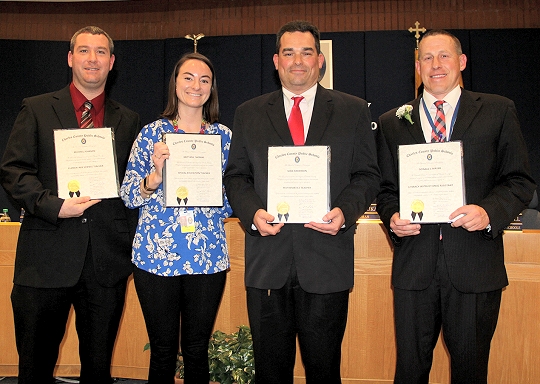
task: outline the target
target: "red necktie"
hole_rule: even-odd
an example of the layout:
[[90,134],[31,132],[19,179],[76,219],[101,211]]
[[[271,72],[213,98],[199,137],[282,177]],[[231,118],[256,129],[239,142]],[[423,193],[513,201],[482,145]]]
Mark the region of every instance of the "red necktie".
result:
[[444,100],[438,100],[434,103],[437,109],[434,121],[434,127],[436,128],[432,131],[431,138],[431,142],[442,142],[446,141],[446,131],[445,116],[443,108]]
[[83,111],[81,118],[80,128],[92,128],[94,127],[93,122],[90,111],[92,107],[92,105],[90,101],[86,101],[84,104],[85,109]]
[[299,103],[305,98],[301,96],[294,96],[292,98],[294,102],[289,118],[288,123],[292,138],[295,145],[304,145],[304,126],[301,112],[299,107]]

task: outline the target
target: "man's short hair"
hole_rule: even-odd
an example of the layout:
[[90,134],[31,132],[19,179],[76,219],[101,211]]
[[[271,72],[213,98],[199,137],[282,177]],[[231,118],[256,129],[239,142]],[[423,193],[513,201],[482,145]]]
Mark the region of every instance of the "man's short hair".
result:
[[321,54],[320,45],[320,32],[316,26],[306,21],[301,20],[297,20],[288,23],[282,26],[278,32],[276,38],[276,52],[278,55],[281,45],[280,41],[283,34],[287,32],[310,32],[314,37],[317,54]]
[[94,35],[103,35],[107,37],[109,44],[109,48],[111,56],[114,52],[114,43],[111,37],[102,29],[96,26],[87,26],[83,28],[82,28],[76,32],[75,33],[72,37],[70,41],[70,50],[73,54],[73,52],[75,45],[76,39],[80,34],[87,33]]
[[458,38],[454,35],[446,30],[442,29],[432,29],[434,30],[430,30],[423,35],[421,40],[427,37],[432,36],[442,35],[450,37],[453,41],[457,52],[460,56],[463,53],[461,44]]

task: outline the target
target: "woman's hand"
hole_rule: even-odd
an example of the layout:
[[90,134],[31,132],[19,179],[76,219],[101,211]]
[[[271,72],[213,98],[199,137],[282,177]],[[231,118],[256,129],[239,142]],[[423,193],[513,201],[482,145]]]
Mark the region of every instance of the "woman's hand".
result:
[[165,160],[169,158],[170,153],[167,145],[163,142],[158,142],[154,144],[154,151],[152,155],[152,160],[154,164],[155,168],[155,172],[158,180],[152,180],[160,182],[156,185],[147,185],[152,188],[157,187],[161,183],[162,179],[162,172]]
[[153,163],[155,168],[155,171],[149,174],[146,178],[141,181],[141,193],[145,198],[149,198],[152,194],[159,186],[162,182],[163,178],[162,173],[165,160],[169,158],[169,150],[167,145],[163,142],[159,142],[154,144],[154,151],[151,157]]

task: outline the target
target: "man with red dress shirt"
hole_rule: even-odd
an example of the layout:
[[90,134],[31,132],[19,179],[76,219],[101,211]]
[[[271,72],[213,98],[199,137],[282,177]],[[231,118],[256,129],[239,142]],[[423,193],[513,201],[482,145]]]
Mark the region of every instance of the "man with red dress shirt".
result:
[[[112,383],[110,368],[113,348],[123,309],[127,278],[132,273],[131,245],[138,214],[136,210],[128,210],[119,198],[92,201],[89,196],[77,196],[67,199],[59,198],[56,171],[53,133],[55,129],[110,127],[114,133],[119,180],[122,181],[131,146],[140,129],[139,115],[107,97],[104,91],[107,77],[114,64],[113,41],[106,32],[97,27],[89,26],[77,31],[71,40],[67,61],[72,70],[72,84],[58,91],[24,99],[11,133],[0,166],[0,181],[4,189],[27,212],[19,234],[15,263],[14,284],[11,296],[14,315],[16,341],[19,358],[18,383],[23,384],[51,384],[55,382],[53,374],[71,306],[74,307],[81,365],[80,384]],[[92,104],[88,121],[81,122],[87,100]]]

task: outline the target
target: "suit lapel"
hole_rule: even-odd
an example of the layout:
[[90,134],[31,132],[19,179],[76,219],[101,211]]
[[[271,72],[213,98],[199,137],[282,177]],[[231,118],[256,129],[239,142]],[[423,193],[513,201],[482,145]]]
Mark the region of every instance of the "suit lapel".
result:
[[[318,85],[317,92],[315,98],[312,116],[305,145],[314,145],[320,142],[327,126],[334,107],[331,94],[323,86]],[[272,125],[285,145],[294,145],[287,122],[285,112],[283,98],[283,92],[279,90],[269,96],[267,113]]]
[[324,87],[318,85],[314,103],[312,116],[305,144],[308,145],[315,145],[321,142],[324,133],[327,127],[334,108],[334,105],[331,93],[327,91]]
[[410,124],[406,119],[402,119],[403,124],[406,124],[410,134],[414,139],[418,143],[426,143],[422,128],[420,114],[420,108],[422,108],[420,101],[420,97],[411,102],[410,104],[413,108],[412,113],[412,119],[415,124]]
[[267,114],[273,127],[285,145],[294,145],[287,122],[286,117],[283,98],[283,94],[281,90],[280,90],[273,93],[269,96]]
[[57,116],[61,126],[57,128],[78,128],[78,124],[73,104],[69,90],[69,86],[65,87],[65,88],[54,93],[52,97],[55,99],[52,103],[52,107],[54,110]]
[[474,118],[478,112],[481,106],[482,102],[477,99],[473,98],[473,95],[469,92],[462,89],[462,93],[460,99],[460,104],[458,112],[452,132],[451,140],[461,140],[466,132],[470,126]]
[[110,127],[114,133],[115,132],[120,123],[121,118],[122,114],[121,114],[117,105],[113,103],[110,99],[106,98],[105,106],[104,123],[104,127]]

